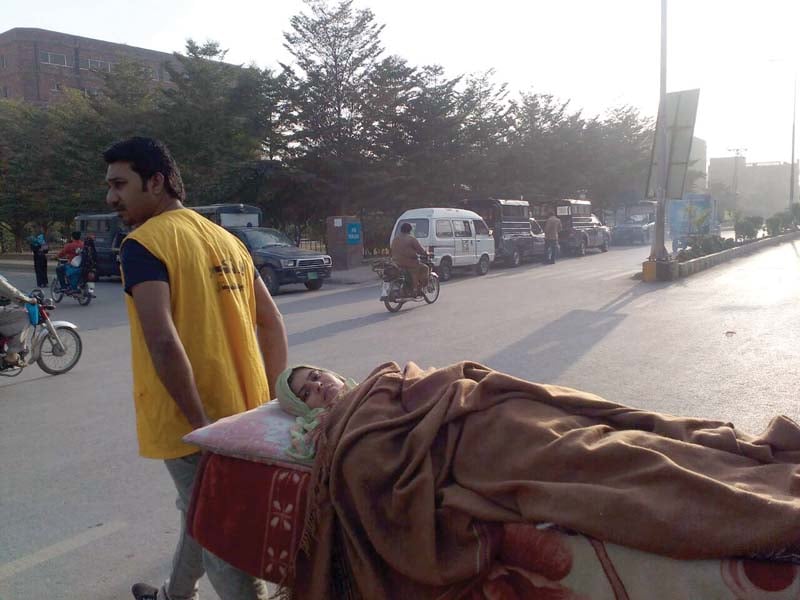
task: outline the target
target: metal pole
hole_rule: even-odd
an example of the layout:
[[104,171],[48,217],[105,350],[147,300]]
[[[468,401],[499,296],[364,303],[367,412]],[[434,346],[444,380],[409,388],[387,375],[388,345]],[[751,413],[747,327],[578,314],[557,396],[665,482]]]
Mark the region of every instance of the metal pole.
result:
[[667,0],[661,0],[661,57],[659,113],[658,120],[659,125],[656,131],[656,151],[657,171],[656,194],[657,205],[656,210],[656,232],[651,249],[650,260],[667,260],[669,256],[665,247],[665,204],[667,164],[666,103],[667,63]]
[[794,203],[794,197],[796,181],[795,162],[795,147],[796,113],[797,91],[797,76],[795,73],[794,82],[793,109],[792,133],[790,181],[789,212],[791,219],[792,211],[792,207]]

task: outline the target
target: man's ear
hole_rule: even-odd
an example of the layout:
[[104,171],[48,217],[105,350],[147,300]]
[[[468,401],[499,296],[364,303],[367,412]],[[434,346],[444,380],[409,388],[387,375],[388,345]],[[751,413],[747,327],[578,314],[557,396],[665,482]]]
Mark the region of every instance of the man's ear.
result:
[[148,181],[147,187],[149,192],[156,196],[160,195],[164,190],[164,186],[165,180],[164,175],[160,172],[156,172]]

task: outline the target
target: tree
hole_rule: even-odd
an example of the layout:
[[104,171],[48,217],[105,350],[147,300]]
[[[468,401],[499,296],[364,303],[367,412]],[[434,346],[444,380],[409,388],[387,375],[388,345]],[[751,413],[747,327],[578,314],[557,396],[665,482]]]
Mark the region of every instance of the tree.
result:
[[324,0],[306,0],[311,14],[302,13],[291,18],[291,31],[285,33],[285,47],[296,60],[297,70],[283,64],[285,74],[293,89],[293,107],[297,117],[297,125],[292,140],[297,149],[298,165],[306,169],[315,168],[320,179],[317,189],[323,203],[335,201],[341,212],[345,212],[353,196],[358,193],[355,175],[370,161],[369,142],[376,137],[370,121],[366,119],[368,94],[367,90],[383,50],[379,39],[384,26],[376,23],[372,11],[368,9],[354,10],[349,0],[332,7]]
[[243,67],[224,63],[225,52],[214,41],[200,45],[189,39],[186,46],[186,56],[175,53],[176,66],[165,66],[176,87],[164,90],[157,102],[155,122],[162,138],[171,150],[181,168],[190,203],[222,202],[230,198],[233,191],[229,183],[253,170],[253,163],[266,158],[264,154],[265,142],[272,122],[262,111],[265,85],[270,81],[270,76],[254,67]]

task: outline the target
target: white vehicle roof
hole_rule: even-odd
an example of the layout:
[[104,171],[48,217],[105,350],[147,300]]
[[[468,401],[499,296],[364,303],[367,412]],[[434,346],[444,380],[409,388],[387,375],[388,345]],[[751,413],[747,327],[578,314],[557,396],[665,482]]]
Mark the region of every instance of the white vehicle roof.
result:
[[483,220],[476,212],[463,209],[451,208],[421,208],[419,209],[413,209],[405,211],[398,219],[398,221],[408,219],[431,218],[458,218]]

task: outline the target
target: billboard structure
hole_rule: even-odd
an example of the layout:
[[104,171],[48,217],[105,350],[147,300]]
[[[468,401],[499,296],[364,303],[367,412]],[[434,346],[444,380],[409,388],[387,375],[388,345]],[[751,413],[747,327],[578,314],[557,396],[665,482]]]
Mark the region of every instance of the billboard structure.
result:
[[[670,93],[666,94],[666,108],[667,166],[665,192],[665,199],[678,199],[683,197],[690,156],[700,90],[694,89]],[[647,199],[656,199],[657,192],[658,159],[654,143],[651,158],[646,195]],[[658,138],[659,128],[664,126],[659,118],[657,123],[656,138]]]

